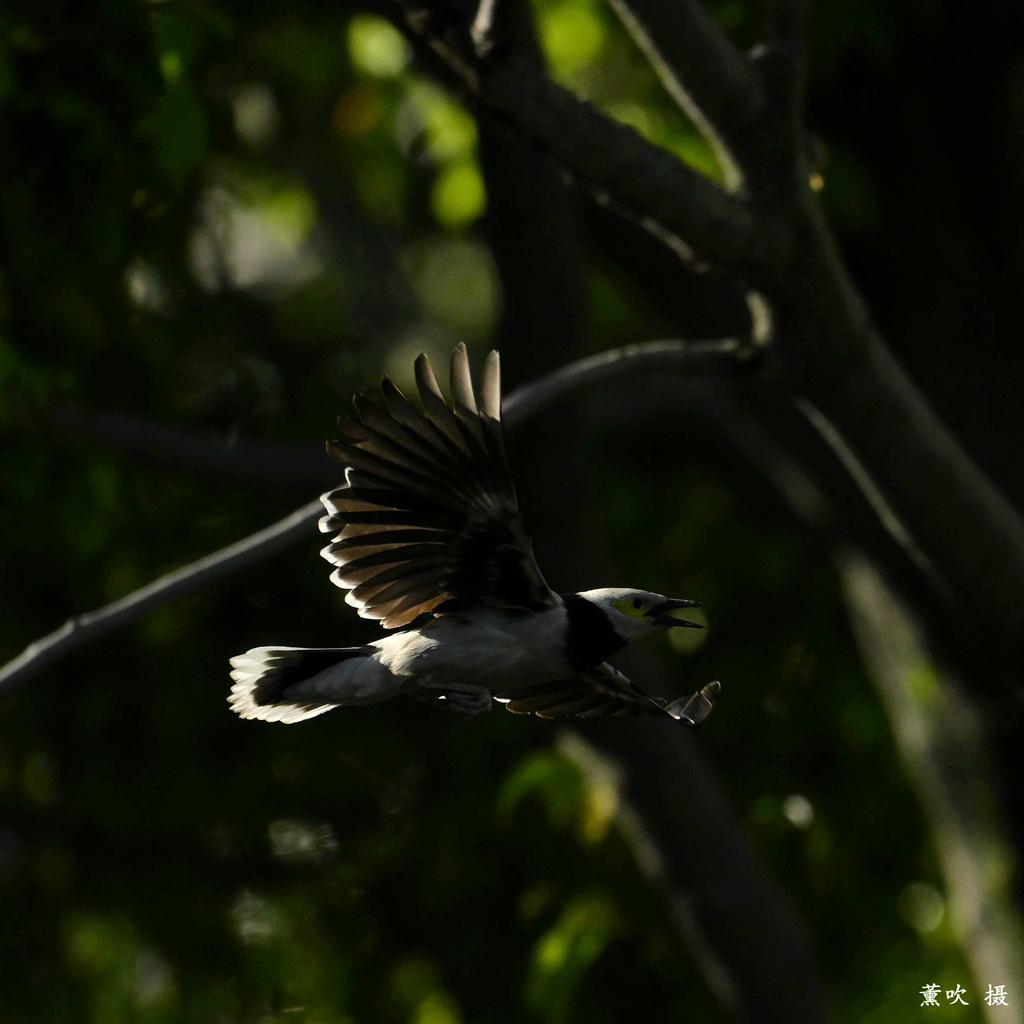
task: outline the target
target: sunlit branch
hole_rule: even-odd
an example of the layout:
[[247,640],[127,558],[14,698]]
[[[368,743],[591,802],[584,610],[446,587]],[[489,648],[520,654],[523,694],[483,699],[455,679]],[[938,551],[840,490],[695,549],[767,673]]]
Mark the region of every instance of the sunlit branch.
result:
[[542,73],[535,62],[514,51],[494,51],[483,62],[460,34],[434,26],[441,15],[456,15],[446,9],[409,6],[408,27],[454,79],[462,98],[474,109],[505,124],[549,154],[600,202],[614,202],[641,222],[678,238],[701,259],[741,274],[788,263],[790,239],[773,220],[759,216],[745,200],[726,191],[626,125],[608,117]]
[[4,694],[80,648],[136,621],[149,611],[220,581],[243,569],[266,559],[313,535],[314,524],[323,511],[323,506],[317,501],[309,503],[278,522],[238,542],[162,577],[125,597],[94,611],[70,619],[61,628],[29,645],[22,653],[0,670],[0,695]]
[[611,0],[613,7],[661,79],[668,93],[701,131],[715,149],[727,186],[734,190],[741,184],[743,172],[738,158],[751,149],[751,136],[763,112],[765,101],[759,78],[751,64],[723,34],[705,8],[694,0],[677,0],[669,4],[661,0]]
[[[589,743],[614,752],[621,798],[616,821],[639,864],[665,899],[674,924],[719,1003],[731,1019],[768,1024],[826,1024],[830,1019],[825,988],[806,929],[752,850],[722,788],[703,759],[693,736],[641,724],[631,730],[612,729],[588,722],[577,727]],[[564,749],[592,780],[596,765],[576,744]]]
[[[1024,965],[1021,921],[1014,907],[1012,855],[1005,836],[1005,822],[994,793],[998,790],[989,774],[990,744],[980,717],[963,692],[962,683],[929,658],[918,619],[875,566],[854,550],[845,550],[836,559],[857,646],[884,703],[906,774],[931,822],[931,831],[948,898],[949,924],[963,946],[979,988],[996,976],[1019,991],[1024,983]],[[992,1021],[1011,1020],[1012,1014],[1000,1018],[996,1009]]]
[[729,338],[704,341],[685,341],[677,339],[640,343],[596,354],[569,364],[513,392],[503,403],[503,415],[507,424],[511,426],[529,418],[567,397],[593,390],[614,379],[620,379],[628,375],[653,372],[675,372],[689,374],[735,372],[747,364],[757,350],[744,341]]

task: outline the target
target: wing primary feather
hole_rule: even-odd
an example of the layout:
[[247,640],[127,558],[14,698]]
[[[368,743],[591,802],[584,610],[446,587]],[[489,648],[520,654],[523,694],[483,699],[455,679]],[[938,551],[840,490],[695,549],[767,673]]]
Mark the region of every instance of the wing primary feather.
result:
[[379,565],[386,565],[398,563],[409,563],[423,559],[442,560],[444,553],[444,545],[419,543],[394,546],[381,546],[381,550],[354,558],[345,564],[346,571],[357,571]]
[[440,586],[443,579],[443,567],[428,567],[419,571],[413,571],[403,566],[403,571],[396,573],[390,569],[373,576],[353,587],[349,596],[356,602],[365,605],[379,604],[378,597],[385,588],[399,582],[407,587],[419,586],[428,582]]
[[408,575],[411,571],[407,563],[393,563],[390,567],[382,566],[373,566],[358,570],[352,570],[349,566],[341,565],[332,573],[331,579],[336,585],[345,589],[354,591],[363,586],[370,587],[374,585],[382,585],[384,581],[388,582]]
[[691,725],[699,725],[705,721],[715,707],[721,691],[721,685],[719,681],[713,681],[705,686],[699,691],[689,696],[672,702],[665,707],[665,713],[674,718],[682,720]]
[[446,530],[451,530],[453,525],[450,511],[430,513],[383,506],[375,506],[353,495],[347,484],[321,496],[321,500],[329,514],[320,520],[321,532],[329,532],[357,524],[383,527],[391,525]]
[[363,471],[350,468],[346,471],[346,477],[349,487],[355,496],[364,499],[367,503],[381,506],[388,509],[398,509],[421,513],[443,513],[448,512],[444,499],[440,497],[431,498],[421,495],[396,490],[389,481],[377,478]]
[[592,693],[582,697],[578,697],[547,707],[540,711],[536,712],[540,717],[567,717],[571,716],[584,717],[593,717],[607,710],[609,702],[605,695]]
[[535,713],[549,708],[573,699],[581,699],[592,694],[592,690],[580,684],[579,679],[569,679],[556,682],[543,689],[539,687],[531,687],[508,696],[508,708],[519,713]]
[[[368,425],[345,414],[341,414],[336,417],[339,430],[347,437],[360,441],[367,441],[376,438],[376,433]],[[359,396],[354,396],[353,400],[354,404]]]
[[432,431],[424,430],[430,425],[428,420],[414,408],[405,396],[389,377],[384,377],[381,384],[381,390],[389,413],[396,422],[432,447],[436,436]]
[[[652,699],[636,686],[622,673],[606,663],[581,675],[532,686],[497,696],[514,713],[528,713],[547,718],[572,716],[585,717],[604,717],[634,715],[644,712],[659,715],[667,714],[690,721],[688,715],[667,711],[663,701]],[[691,697],[687,711],[692,711],[694,702]],[[678,705],[683,706],[686,701],[678,701]]]
[[457,410],[461,406],[465,415],[476,418],[479,414],[473,389],[466,347],[464,343],[459,343],[452,351],[450,366],[450,386],[453,404]]
[[[335,540],[354,539],[371,534],[391,535],[402,529],[416,529],[404,523],[392,524],[340,522],[339,527],[340,532]],[[426,532],[438,537],[446,535],[445,531],[434,528],[424,528]]]
[[487,453],[487,443],[483,433],[482,424],[473,387],[465,345],[460,343],[452,352],[450,367],[450,386],[453,406],[460,428],[469,443],[483,453]]
[[491,420],[500,422],[501,416],[501,392],[500,359],[497,350],[492,350],[486,358],[481,378],[479,390],[479,405],[482,415]]
[[410,420],[403,424],[391,419],[368,398],[363,398],[356,405],[356,410],[369,428],[377,434],[372,442],[394,457],[402,459],[414,467],[421,466],[426,463],[436,472],[450,478],[466,482],[464,453],[453,453],[452,446],[439,436],[436,430],[425,418],[410,407]]
[[332,553],[337,564],[347,566],[355,571],[372,567],[374,559],[381,559],[380,564],[397,564],[401,562],[408,564],[429,562],[443,564],[445,560],[443,544],[424,544],[381,544],[353,549],[340,549],[334,544]]
[[435,585],[440,582],[441,574],[435,570],[430,570],[396,580],[373,595],[372,604],[383,604],[402,597],[408,592],[423,585]]
[[406,625],[420,615],[433,611],[443,600],[444,596],[442,595],[425,600],[418,604],[407,604],[403,601],[394,606],[380,619],[385,628],[391,629]]
[[415,363],[415,373],[417,385],[426,418],[442,435],[447,441],[461,450],[465,456],[470,454],[454,413],[445,402],[435,377],[429,360],[425,354],[420,354]]
[[[529,610],[553,607],[559,602],[539,573],[521,520],[505,454],[501,424],[500,360],[495,352],[488,356],[476,390],[463,345],[452,352],[449,400],[443,396],[427,356],[416,359],[415,376],[422,412],[386,376],[381,383],[383,406],[357,395],[354,415],[338,418],[343,439],[329,443],[328,450],[345,468],[345,484],[323,495],[327,515],[320,519],[319,529],[334,536],[321,553],[336,566],[331,581],[349,591],[346,599],[366,617],[379,619],[387,629],[403,625],[424,612],[442,615],[482,606]],[[581,713],[597,712],[593,686],[574,692],[571,706]],[[569,700],[564,680],[560,690],[544,697],[543,706],[557,709]]]
[[[369,527],[404,526],[411,528],[418,528],[444,530],[451,527],[451,520],[449,516],[431,515],[424,513],[415,513],[407,510],[382,508],[376,510],[356,511],[344,513],[344,522],[339,523],[338,529],[352,525],[364,525]],[[365,503],[359,502],[365,510]]]
[[576,716],[587,718],[609,717],[638,714],[639,709],[636,705],[630,704],[619,705],[606,699],[600,701],[592,706],[575,711]]
[[[428,358],[422,354],[415,363],[417,386],[424,408],[424,414],[418,413],[389,378],[384,379],[381,386],[388,409],[395,421],[433,451],[433,460],[450,471],[456,471],[468,461],[478,470],[487,468],[487,447],[479,430],[480,421],[478,415],[472,417],[477,429],[469,429],[445,403]],[[374,427],[383,414],[374,408],[369,415],[376,413]],[[394,440],[393,427],[386,436]],[[356,408],[362,414],[361,403]]]
[[426,611],[431,610],[442,602],[445,598],[445,594],[438,594],[429,587],[424,587],[406,594],[401,600],[396,601],[388,613],[389,618],[403,614],[415,608],[414,617]]
[[356,410],[365,424],[378,435],[396,446],[408,449],[412,455],[431,462],[447,459],[447,451],[438,447],[429,432],[424,433],[421,425],[418,421],[422,419],[401,395],[411,415],[415,415],[417,419],[416,428],[408,426],[379,408],[374,402],[364,396],[358,396],[355,402]]
[[368,509],[368,503],[364,500],[353,495],[346,482],[322,495],[320,499],[329,513],[347,515],[351,513],[370,513],[375,514],[380,511],[393,511],[382,508],[376,509]]
[[[420,437],[389,418],[369,402],[358,407],[364,410],[373,409],[373,421],[368,415],[363,423],[347,417],[339,417],[339,425],[345,435],[356,440],[358,448],[397,463],[413,471],[420,471],[426,463],[437,473],[456,478],[460,477],[460,468],[446,449],[433,443],[433,439]],[[382,423],[389,423],[392,429],[381,429]]]
[[[434,378],[427,359],[424,364],[417,361],[417,373],[431,372],[425,388],[421,393],[426,415],[417,412],[389,378],[385,378],[381,386],[389,411],[404,428],[414,434],[437,453],[435,457],[438,462],[451,468],[466,467],[475,467],[479,454],[472,451],[452,412],[440,397],[436,384],[431,389],[429,381]],[[438,422],[434,422],[433,415],[437,417]],[[425,366],[425,370],[420,370],[419,366]]]
[[[392,529],[376,532],[366,532],[351,536],[345,536],[333,543],[336,551],[357,551],[365,546],[370,547],[398,544],[413,544],[417,543],[444,544],[450,543],[451,537],[436,530],[418,529]],[[376,528],[371,526],[366,530],[373,530]]]
[[[335,460],[355,469],[372,474],[382,480],[387,480],[398,487],[429,494],[436,494],[438,487],[437,474],[431,476],[424,473],[421,468],[413,468],[362,446],[349,445],[338,441],[328,441],[327,446],[328,452]],[[462,490],[455,481],[450,481],[449,486],[455,486]]]

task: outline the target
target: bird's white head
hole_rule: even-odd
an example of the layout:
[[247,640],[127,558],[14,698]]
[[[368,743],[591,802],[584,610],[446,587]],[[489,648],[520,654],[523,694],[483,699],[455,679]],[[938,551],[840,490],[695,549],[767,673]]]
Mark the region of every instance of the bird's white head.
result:
[[672,616],[670,612],[676,609],[691,607],[702,607],[701,602],[694,600],[668,598],[662,595],[646,591],[620,588],[602,588],[579,593],[579,596],[601,608],[617,633],[627,642],[673,627],[703,628],[700,624]]

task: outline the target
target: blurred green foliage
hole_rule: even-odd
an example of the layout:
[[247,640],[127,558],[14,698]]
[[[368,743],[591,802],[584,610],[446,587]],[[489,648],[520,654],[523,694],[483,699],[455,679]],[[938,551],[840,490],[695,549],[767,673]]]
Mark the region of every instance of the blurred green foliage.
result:
[[[0,465],[0,570],[7,587],[0,650],[7,657],[72,614],[101,605],[286,513],[314,490],[240,484],[54,437],[46,410],[59,400],[196,428],[229,451],[232,439],[291,441],[315,449],[350,394],[388,370],[407,380],[415,352],[442,353],[460,340],[481,352],[496,329],[502,302],[492,257],[476,226],[487,205],[472,117],[413,66],[406,41],[379,16],[336,6],[114,0],[104,5],[9,3],[0,13],[0,417],[6,445]],[[722,1019],[612,821],[615,794],[587,780],[553,742],[559,728],[498,713],[465,725],[411,702],[338,712],[293,729],[238,722],[226,711],[226,658],[256,644],[358,643],[374,636],[328,585],[314,537],[290,554],[148,618],[50,670],[0,707],[0,1017],[6,1022],[380,1022],[627,1021]],[[883,713],[856,658],[827,553],[797,531],[769,488],[697,422],[683,421],[661,443],[622,434],[579,440],[597,468],[590,497],[623,580],[705,599],[710,626],[695,648],[653,644],[682,691],[721,677],[726,696],[700,738],[757,847],[808,920],[843,1022],[910,1020],[925,983],[968,984],[967,966],[951,934],[926,826],[902,776]],[[825,106],[863,68],[891,62],[913,13],[850,0],[818,8],[814,50],[828,207],[865,265],[892,226],[892,203],[874,157]],[[661,93],[656,78],[607,9],[587,0],[540,0],[536,15],[554,75],[696,166],[715,174],[710,150]],[[646,319],[606,265],[593,267],[590,283],[595,349],[631,340]],[[732,0],[711,9],[741,41],[755,39],[757,11]],[[942,1021],[979,1021],[977,993],[970,1009],[943,1007]],[[903,323],[894,298],[883,315]]]

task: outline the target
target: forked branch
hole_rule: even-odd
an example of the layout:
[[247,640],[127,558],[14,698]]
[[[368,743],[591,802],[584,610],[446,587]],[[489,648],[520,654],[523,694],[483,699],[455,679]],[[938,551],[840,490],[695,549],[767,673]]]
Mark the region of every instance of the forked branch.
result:
[[[647,0],[629,6],[638,18],[646,11],[650,50],[661,55],[692,94],[723,139],[728,133],[744,174],[743,195],[730,194],[635,133],[609,119],[497,47],[483,61],[458,32],[460,13],[449,0],[422,1],[409,15],[419,47],[440,58],[446,82],[463,95],[478,114],[514,130],[555,158],[597,200],[627,210],[634,225],[646,226],[678,255],[689,249],[742,285],[762,293],[771,310],[776,343],[775,390],[810,401],[861,465],[905,527],[906,534],[956,596],[960,620],[970,624],[964,635],[963,663],[968,666],[975,637],[1007,689],[1024,695],[1019,667],[1024,656],[1024,522],[942,422],[884,343],[846,270],[820,202],[811,187],[813,156],[803,124],[808,0],[772,0],[763,42],[748,59],[741,56],[683,0],[673,5],[674,15],[648,12]],[[757,76],[766,105],[754,124],[731,112],[731,104],[749,85],[747,71]],[[699,29],[683,51],[671,35],[686,18]],[[934,635],[949,633],[949,618],[930,623]],[[513,13],[521,0],[496,0]],[[700,56],[708,65],[681,66]]]
[[405,6],[407,30],[443,69],[448,83],[478,115],[486,116],[510,128],[548,154],[601,204],[613,203],[642,224],[648,224],[679,241],[679,252],[688,247],[698,258],[740,275],[757,278],[764,267],[776,268],[788,263],[792,241],[771,217],[762,217],[744,198],[727,191],[629,127],[599,112],[589,103],[551,80],[536,61],[525,58],[518,48],[491,45],[493,27],[500,25],[502,38],[515,30],[504,20],[515,14],[515,2],[483,7],[472,25],[462,24],[460,12],[446,4]]

